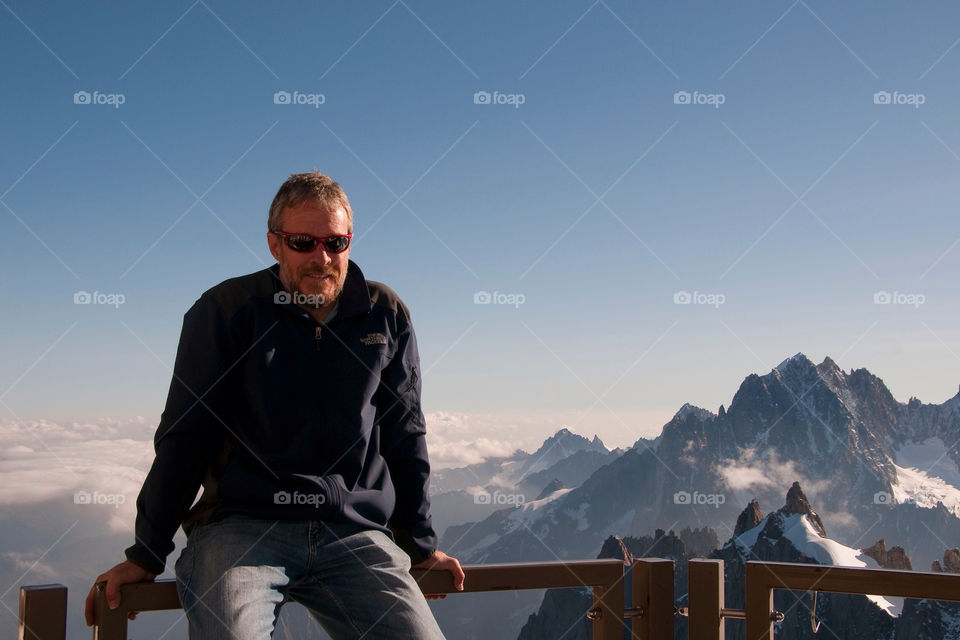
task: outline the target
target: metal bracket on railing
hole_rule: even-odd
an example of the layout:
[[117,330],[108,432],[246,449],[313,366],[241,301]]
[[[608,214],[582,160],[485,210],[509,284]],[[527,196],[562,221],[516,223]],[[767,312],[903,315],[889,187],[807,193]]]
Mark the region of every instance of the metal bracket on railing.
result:
[[[625,618],[639,618],[645,616],[646,613],[642,607],[638,607],[634,608],[625,608],[623,616]],[[590,620],[598,620],[602,619],[602,608],[596,607],[589,610],[585,613],[585,617]]]
[[[722,618],[745,619],[746,615],[744,610],[726,608],[722,608],[720,611],[720,617]],[[678,615],[685,617],[689,617],[689,607],[680,607],[674,612]]]
[[817,633],[819,629],[820,625],[820,621],[816,618],[816,607],[818,591],[814,590],[813,592],[812,605],[810,611],[810,622],[813,633]]

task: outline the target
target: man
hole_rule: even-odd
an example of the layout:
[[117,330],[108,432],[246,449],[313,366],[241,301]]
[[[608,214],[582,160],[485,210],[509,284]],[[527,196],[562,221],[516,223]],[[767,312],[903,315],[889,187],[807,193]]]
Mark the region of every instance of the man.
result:
[[[110,608],[118,607],[121,584],[150,580],[163,571],[177,527],[183,525],[188,541],[176,564],[177,588],[188,619],[191,638],[251,640],[271,638],[282,602],[291,598],[304,605],[333,638],[443,638],[409,570],[409,566],[451,570],[456,588],[462,589],[464,574],[457,560],[437,550],[429,513],[427,449],[420,400],[420,372],[416,341],[406,307],[389,287],[367,280],[349,257],[352,238],[352,211],[343,189],[328,177],[315,172],[292,175],[280,188],[269,210],[267,241],[277,264],[259,272],[226,281],[204,293],[186,314],[166,406],[155,436],[156,457],[137,500],[136,543],[126,550],[127,559],[100,576]],[[93,589],[86,602],[87,624],[92,624]],[[202,483],[204,495],[190,507]]]

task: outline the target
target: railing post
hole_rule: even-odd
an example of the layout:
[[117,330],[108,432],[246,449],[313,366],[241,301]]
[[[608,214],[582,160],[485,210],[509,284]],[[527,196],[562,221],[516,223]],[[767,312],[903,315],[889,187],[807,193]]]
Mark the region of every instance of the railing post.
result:
[[20,587],[18,631],[18,640],[66,640],[67,588],[60,584],[45,585]]
[[725,636],[724,622],[721,613],[725,605],[724,588],[724,564],[722,560],[692,559],[688,563],[688,574],[689,640],[724,640]]
[[643,615],[632,617],[632,635],[640,640],[660,640],[673,637],[674,629],[674,563],[670,560],[655,558],[635,559],[632,568],[632,608],[642,610]]
[[[95,587],[95,597],[94,604],[96,625],[94,627],[93,640],[127,640],[127,609],[122,606],[115,610],[111,610],[108,605],[105,594],[105,583],[98,583]],[[122,599],[126,589],[121,589]]]
[[593,585],[593,607],[600,612],[599,618],[594,619],[592,627],[592,636],[594,640],[622,640],[624,628],[624,600],[623,567],[622,562],[619,566],[615,566],[608,573],[603,585]]
[[761,564],[756,564],[748,562],[745,567],[745,606],[746,628],[746,640],[773,640],[773,622],[771,616],[774,607],[773,598],[773,589],[768,578],[769,570]]

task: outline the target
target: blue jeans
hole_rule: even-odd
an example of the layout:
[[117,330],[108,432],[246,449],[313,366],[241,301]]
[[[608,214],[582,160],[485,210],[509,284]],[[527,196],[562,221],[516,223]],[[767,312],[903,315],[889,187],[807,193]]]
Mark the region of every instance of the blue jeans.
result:
[[409,574],[410,558],[383,532],[360,529],[353,525],[329,524],[315,521],[283,522],[232,516],[220,521],[196,527],[188,537],[187,544],[176,564],[177,589],[188,619],[190,639],[210,640],[266,640],[272,637],[282,603],[291,598],[300,603],[334,640],[359,639],[406,639],[443,640],[443,636],[417,584]]

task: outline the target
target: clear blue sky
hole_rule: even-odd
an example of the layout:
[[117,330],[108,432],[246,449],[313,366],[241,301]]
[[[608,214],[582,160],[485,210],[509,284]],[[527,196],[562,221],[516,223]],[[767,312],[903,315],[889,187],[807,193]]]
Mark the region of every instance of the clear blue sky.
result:
[[[272,263],[264,238],[268,203],[287,174],[318,168],[342,182],[353,204],[358,236],[352,255],[368,277],[392,285],[412,309],[425,364],[425,410],[518,415],[602,408],[614,415],[670,414],[687,401],[716,411],[748,372],[764,372],[798,351],[818,362],[829,354],[845,369],[867,367],[886,381],[897,398],[942,402],[958,391],[960,354],[956,276],[960,263],[960,90],[960,10],[954,2],[763,2],[394,2],[271,4],[206,0],[154,4],[2,1],[0,8],[2,75],[0,181],[0,415],[12,419],[160,415],[183,313],[207,287]],[[73,304],[79,291],[124,295],[121,306]],[[473,303],[480,291],[523,295],[521,306]],[[324,96],[320,105],[274,103],[281,92]],[[674,294],[684,291],[723,304],[674,304]],[[897,100],[923,104],[875,104],[880,90]],[[897,293],[891,304],[874,304],[877,292]],[[613,443],[633,441],[621,424]],[[660,425],[630,424],[638,433]]]

